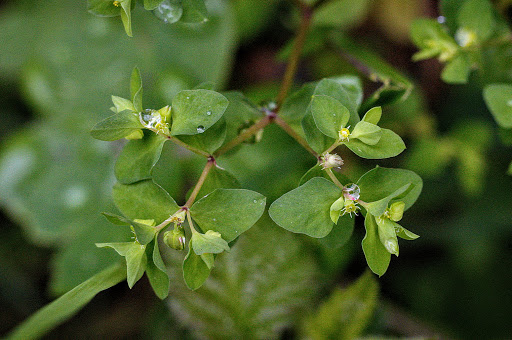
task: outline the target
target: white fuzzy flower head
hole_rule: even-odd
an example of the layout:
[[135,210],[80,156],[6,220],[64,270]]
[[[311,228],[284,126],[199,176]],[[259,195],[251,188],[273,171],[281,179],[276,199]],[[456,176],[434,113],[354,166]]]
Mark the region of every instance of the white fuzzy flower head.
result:
[[323,156],[322,157],[321,163],[322,167],[323,170],[333,168],[337,168],[341,167],[344,163],[343,159],[338,155],[336,154],[330,154],[328,153]]

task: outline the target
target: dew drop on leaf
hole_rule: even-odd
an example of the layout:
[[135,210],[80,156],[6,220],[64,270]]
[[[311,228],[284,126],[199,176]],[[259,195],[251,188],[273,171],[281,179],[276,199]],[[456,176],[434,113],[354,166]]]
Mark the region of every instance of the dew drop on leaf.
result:
[[206,113],[209,117],[212,113],[212,111],[207,111]]
[[201,125],[197,127],[197,132],[199,133],[203,133],[205,130],[204,126]]
[[508,106],[512,107],[512,99],[508,101],[507,104]]
[[438,16],[437,19],[438,23],[442,24],[446,22],[446,18],[443,16]]
[[153,12],[156,17],[160,19],[165,23],[174,23],[178,21],[181,17],[183,13],[183,9],[180,0],[164,0]]
[[346,197],[352,200],[356,200],[359,199],[360,195],[360,190],[359,186],[355,184],[350,184],[352,185],[348,185],[343,189],[345,197]]

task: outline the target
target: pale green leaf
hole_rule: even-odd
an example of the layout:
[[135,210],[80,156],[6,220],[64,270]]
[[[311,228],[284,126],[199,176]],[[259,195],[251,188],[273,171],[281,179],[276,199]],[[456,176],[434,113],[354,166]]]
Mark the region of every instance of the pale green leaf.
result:
[[374,107],[367,111],[363,118],[362,117],[362,121],[377,125],[381,118],[382,114],[382,108],[379,106],[375,107]]
[[138,115],[130,111],[123,111],[107,118],[97,123],[91,130],[91,134],[94,138],[105,141],[114,141],[125,137],[133,132],[142,128]]
[[197,232],[193,233],[191,238],[192,246],[193,250],[196,255],[201,255],[207,253],[216,254],[221,253],[224,251],[229,251],[230,249],[229,245],[222,237],[219,233],[209,230],[204,234]]
[[135,109],[135,111],[140,112],[143,110],[142,99],[143,92],[141,75],[139,70],[136,66],[132,72],[130,80],[130,90],[132,102]]
[[411,183],[407,183],[393,192],[387,196],[377,201],[370,202],[366,202],[368,203],[367,210],[372,214],[375,216],[381,216],[385,211],[388,206],[390,201],[398,196],[403,194],[404,193],[410,188],[412,184]]
[[360,140],[363,143],[372,146],[376,145],[380,140],[382,136],[382,129],[376,125],[365,121],[360,121],[362,122],[357,123],[350,135],[351,138]]
[[399,255],[399,247],[397,237],[394,226],[394,222],[387,218],[383,218],[377,217],[375,219],[377,223],[380,242],[381,242],[388,252],[397,256]]
[[324,95],[313,95],[310,105],[310,109],[317,127],[322,133],[332,138],[338,138],[338,132],[341,128],[345,127],[348,122],[350,117],[350,113],[346,107],[334,98]]
[[485,87],[483,93],[484,98],[487,105],[498,125],[502,127],[507,129],[512,128],[512,85],[508,84],[490,84]]
[[127,251],[125,255],[127,267],[127,280],[129,288],[132,288],[137,281],[141,278],[145,271],[148,260],[145,251],[147,247],[136,242],[133,242],[131,246]]
[[486,41],[492,34],[496,25],[493,6],[489,0],[465,0],[458,11],[457,20],[458,25],[464,29],[472,31],[476,33],[480,41]]
[[460,53],[447,63],[443,70],[441,74],[441,79],[447,83],[458,84],[463,84],[467,83],[469,75],[471,71],[471,62],[468,55]]
[[381,136],[378,142],[374,145],[369,145],[360,140],[355,138],[343,143],[353,152],[360,157],[368,159],[382,159],[396,156],[405,150],[405,145],[401,137],[392,131],[387,129],[381,129]]

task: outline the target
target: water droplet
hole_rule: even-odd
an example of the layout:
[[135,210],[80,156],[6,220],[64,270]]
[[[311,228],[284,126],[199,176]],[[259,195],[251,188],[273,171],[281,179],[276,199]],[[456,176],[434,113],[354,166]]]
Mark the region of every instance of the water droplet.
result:
[[190,99],[189,95],[188,97],[187,95],[186,99]]
[[204,126],[201,126],[201,125],[197,127],[197,132],[199,133],[203,133],[205,130]]
[[437,19],[438,23],[442,24],[446,22],[446,18],[443,16],[438,16]]
[[257,203],[257,202],[256,198],[254,201],[253,199],[253,203]]
[[508,106],[512,107],[512,99],[508,101],[507,104]]
[[359,186],[355,184],[350,184],[352,185],[348,185],[343,189],[345,197],[351,200],[355,200],[359,199],[360,195],[360,190]]
[[212,113],[212,111],[207,111],[206,113],[209,117]]
[[174,23],[178,21],[181,17],[183,13],[183,9],[180,0],[165,0],[153,11],[154,15],[160,19],[165,23]]
[[213,218],[213,221],[216,221],[216,218]]

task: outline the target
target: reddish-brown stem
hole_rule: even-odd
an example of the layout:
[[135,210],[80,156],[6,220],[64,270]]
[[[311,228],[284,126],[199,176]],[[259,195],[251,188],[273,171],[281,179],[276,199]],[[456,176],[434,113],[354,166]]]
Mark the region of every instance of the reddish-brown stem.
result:
[[200,177],[193,190],[191,195],[187,201],[184,206],[188,209],[189,209],[194,202],[201,188],[207,177],[209,172],[213,166],[215,166],[216,162],[214,157],[213,156],[209,156],[206,164],[202,172]]
[[302,52],[311,23],[313,13],[313,9],[299,1],[295,1],[300,11],[301,21],[294,43],[293,47],[285,73],[276,102],[279,108],[287,96],[287,95],[293,83],[294,78],[296,74]]
[[260,130],[264,128],[272,122],[274,118],[274,114],[269,114],[261,119],[242,133],[232,140],[226,144],[221,148],[214,153],[214,157],[218,157],[223,154],[240,144],[251,137],[255,134]]

